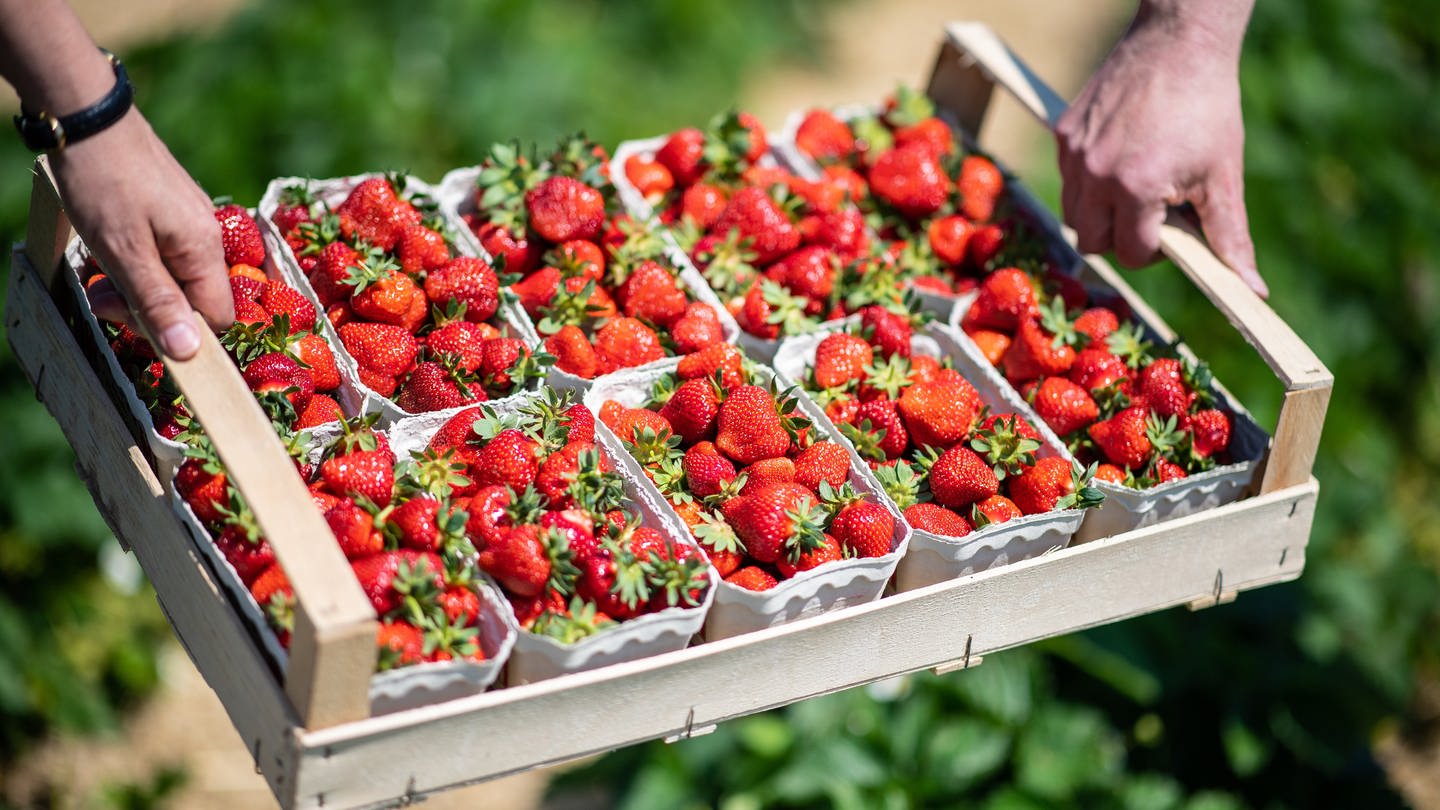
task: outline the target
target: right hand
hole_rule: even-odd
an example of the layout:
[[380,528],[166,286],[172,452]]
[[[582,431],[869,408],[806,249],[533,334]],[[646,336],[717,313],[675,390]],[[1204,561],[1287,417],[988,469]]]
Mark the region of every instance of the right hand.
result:
[[179,164],[137,110],[133,109],[107,130],[55,153],[50,160],[71,223],[107,273],[107,281],[93,286],[89,292],[93,309],[100,318],[135,323],[167,355],[184,361],[199,350],[201,336],[192,311],[199,311],[211,328],[218,331],[234,323],[234,312],[220,232],[210,199]]

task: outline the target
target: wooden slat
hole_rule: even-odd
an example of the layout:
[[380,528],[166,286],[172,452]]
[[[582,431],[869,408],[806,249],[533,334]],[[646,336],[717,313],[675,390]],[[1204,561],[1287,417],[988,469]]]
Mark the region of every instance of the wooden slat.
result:
[[972,658],[1041,639],[1213,597],[1217,580],[1232,592],[1296,578],[1302,570],[1318,486],[1313,482],[1167,523],[865,605],[665,655],[300,735],[296,807],[390,805],[452,786],[694,730],[743,715],[891,676],[957,661],[968,647]]
[[258,757],[273,790],[278,794],[289,789],[290,776],[282,765],[293,761],[291,729],[299,723],[271,668],[222,590],[211,579],[190,538],[177,521],[166,494],[55,307],[44,284],[22,254],[16,253],[12,262],[6,310],[6,332],[17,359],[41,399],[60,424],[77,456],[77,467],[111,530],[130,541],[131,549],[150,579],[176,632],[207,683],[216,691],[234,726],[252,754]]
[[30,214],[24,251],[44,287],[49,288],[73,233],[71,226],[61,204],[55,182],[46,159],[42,156],[33,164]]
[[943,108],[951,110],[956,116],[957,122],[974,137],[978,138],[993,94],[994,83],[983,73],[975,62],[966,58],[953,43],[946,39],[942,43],[926,94]]
[[[1273,474],[1267,469],[1260,491],[1267,492],[1308,479],[1319,441],[1333,376],[1303,340],[1202,242],[1191,223],[1173,213],[1161,230],[1161,248],[1266,361],[1287,390],[1271,451],[1281,457]],[[959,75],[978,70],[1011,93],[1036,119],[1053,131],[1067,107],[1066,102],[1018,58],[987,25],[964,22],[947,25],[948,37],[960,58],[937,65],[936,71]],[[1321,392],[1298,399],[1287,394],[1308,390]]]
[[[196,314],[202,340],[199,352],[184,362],[162,354],[162,360],[225,464],[228,478],[245,497],[293,587],[297,602],[286,690],[307,727],[317,728],[362,718],[369,714],[369,681],[376,661],[376,616],[330,532],[268,420],[214,334]],[[35,162],[30,228],[39,239],[49,234],[69,233],[59,195],[44,157]],[[63,251],[65,239],[53,234],[49,237]],[[35,251],[43,261],[46,244],[40,244]]]

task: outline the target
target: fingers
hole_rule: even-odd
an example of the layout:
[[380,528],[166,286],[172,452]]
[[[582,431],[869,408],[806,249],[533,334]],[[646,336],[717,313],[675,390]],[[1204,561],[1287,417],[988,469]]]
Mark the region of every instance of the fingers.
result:
[[92,310],[98,318],[115,323],[124,323],[134,326],[134,321],[124,296],[112,281],[107,277],[96,282],[85,290]]
[[233,300],[225,264],[219,224],[210,212],[208,199],[181,219],[156,223],[155,231],[160,257],[170,274],[179,284],[191,306],[202,314],[212,329],[222,330],[234,322]]
[[1077,235],[1077,248],[1081,253],[1092,254],[1104,253],[1112,247],[1115,210],[1115,202],[1112,183],[1106,180],[1088,177],[1082,181],[1070,222]]
[[1128,194],[1122,196],[1115,208],[1113,231],[1114,250],[1117,260],[1126,267],[1137,268],[1153,263],[1158,257],[1161,227],[1166,217],[1166,204],[1160,199],[1148,199]]
[[192,358],[199,349],[201,338],[190,303],[180,287],[161,262],[152,242],[142,242],[131,246],[119,256],[109,256],[105,266],[113,269],[112,278],[120,285],[143,332],[165,354],[180,360]]
[[1262,298],[1268,298],[1269,291],[1256,266],[1254,247],[1248,225],[1248,217],[1244,203],[1243,178],[1238,172],[1214,172],[1207,177],[1201,191],[1193,200],[1207,241],[1219,258],[1233,270]]

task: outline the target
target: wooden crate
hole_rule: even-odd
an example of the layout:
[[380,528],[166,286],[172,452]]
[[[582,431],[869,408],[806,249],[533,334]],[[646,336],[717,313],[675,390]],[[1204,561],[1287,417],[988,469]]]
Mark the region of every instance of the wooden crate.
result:
[[[995,651],[1179,605],[1201,608],[1232,600],[1237,592],[1297,578],[1302,570],[1319,485],[1310,474],[1333,378],[1304,343],[1183,227],[1165,226],[1162,247],[1261,354],[1286,389],[1272,445],[1254,496],[1209,511],[826,615],[642,660],[378,717],[367,717],[376,619],[308,496],[252,396],[215,340],[207,338],[197,359],[166,363],[218,448],[234,482],[248,499],[293,583],[299,604],[291,660],[282,680],[179,524],[152,466],[77,336],[79,323],[55,277],[70,231],[43,160],[37,162],[28,241],[15,255],[4,318],[16,356],[77,452],[79,473],[116,536],[132,550],[154,585],[160,604],[198,669],[218,695],[282,807],[394,806],[442,790],[657,738],[680,739],[701,734],[723,721],[903,673],[968,668]],[[948,27],[929,92],[974,134],[996,85],[1012,93],[1043,122],[1052,127],[1065,105],[983,25],[959,22]],[[1161,322],[1107,264],[1090,256],[1089,265],[1153,323]]]

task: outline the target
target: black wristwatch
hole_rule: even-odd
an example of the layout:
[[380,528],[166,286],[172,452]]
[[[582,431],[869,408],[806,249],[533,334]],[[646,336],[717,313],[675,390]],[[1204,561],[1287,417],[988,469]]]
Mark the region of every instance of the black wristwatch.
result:
[[124,66],[114,54],[104,51],[114,69],[116,81],[111,90],[95,104],[72,114],[56,117],[46,112],[33,113],[22,104],[21,114],[14,116],[15,125],[27,147],[33,151],[59,151],[72,144],[103,131],[124,116],[133,104],[133,89]]

